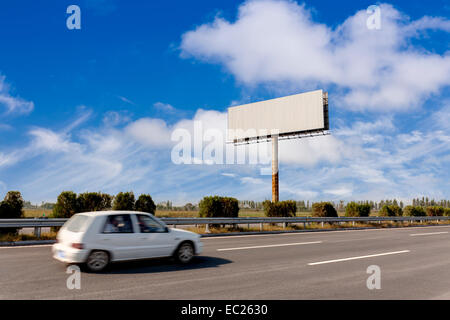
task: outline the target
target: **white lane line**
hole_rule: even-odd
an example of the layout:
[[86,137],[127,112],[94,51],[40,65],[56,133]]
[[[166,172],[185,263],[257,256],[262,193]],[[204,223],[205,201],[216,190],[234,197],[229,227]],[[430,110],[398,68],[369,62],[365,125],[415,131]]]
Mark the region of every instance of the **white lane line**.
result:
[[346,261],[361,259],[374,257],[390,255],[405,253],[411,252],[409,251],[411,250],[402,250],[404,251],[399,251],[383,253],[370,255],[353,257],[325,261],[310,263],[307,264],[312,266],[315,265],[316,265],[332,263]]
[[[280,236],[299,235],[318,235],[336,233],[344,233],[361,232],[384,231],[402,231],[406,232],[410,229],[418,229],[424,227],[403,227],[399,228],[368,229],[354,230],[324,230],[308,232],[294,232],[282,233],[260,234],[244,235],[224,236],[202,237],[202,241],[207,240],[213,240],[217,239],[218,240],[228,238],[230,239],[235,238],[260,237]],[[450,226],[441,225],[439,226],[432,226],[426,228],[449,228]]]
[[432,233],[424,233],[410,234],[410,236],[419,236],[430,235],[445,234],[450,233],[448,232],[434,232]]
[[53,245],[51,244],[44,244],[40,245],[25,245],[9,246],[1,246],[0,249],[4,249],[21,248],[29,248],[44,247],[48,247]]
[[227,248],[217,249],[217,251],[223,251],[242,250],[249,249],[268,248],[274,247],[293,246],[298,245],[317,244],[322,243],[322,241],[316,241],[312,242],[305,242],[295,243],[279,244],[269,245],[253,246],[243,247]]

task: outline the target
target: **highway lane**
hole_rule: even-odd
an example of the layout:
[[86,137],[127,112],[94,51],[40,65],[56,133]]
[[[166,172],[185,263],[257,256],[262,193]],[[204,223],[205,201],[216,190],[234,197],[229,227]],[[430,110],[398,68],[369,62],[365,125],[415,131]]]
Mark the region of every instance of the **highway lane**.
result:
[[[180,266],[168,260],[146,261],[116,264],[107,272],[99,274],[81,273],[81,290],[69,290],[66,286],[65,266],[51,258],[50,246],[36,247],[0,248],[0,299],[450,299],[450,226],[437,227],[384,229],[265,235],[204,238],[204,253],[188,266]],[[366,286],[367,275],[366,270],[369,265],[378,265],[381,270],[381,290],[369,290]]]

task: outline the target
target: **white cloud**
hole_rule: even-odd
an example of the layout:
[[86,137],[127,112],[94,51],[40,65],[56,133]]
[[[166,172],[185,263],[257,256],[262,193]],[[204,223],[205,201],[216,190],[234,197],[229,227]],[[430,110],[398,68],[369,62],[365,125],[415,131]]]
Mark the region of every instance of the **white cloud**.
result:
[[153,106],[157,109],[163,111],[163,112],[172,113],[176,112],[176,110],[172,105],[165,103],[159,102],[155,102]]
[[118,96],[119,99],[128,104],[132,105],[136,105],[135,103],[127,98],[122,96]]
[[78,147],[78,145],[70,142],[68,138],[64,135],[55,133],[51,130],[46,129],[42,128],[37,128],[30,131],[29,134],[33,136],[34,140],[33,143],[35,149],[39,150],[48,151],[63,152],[67,152],[73,149]]
[[245,184],[258,185],[264,184],[264,181],[262,179],[250,177],[243,177],[239,180],[241,180],[241,182]]
[[6,107],[6,114],[28,114],[32,112],[34,108],[34,102],[28,101],[16,96],[12,96],[9,91],[10,91],[9,85],[5,82],[6,77],[0,75],[0,106]]
[[353,189],[353,188],[345,186],[342,186],[334,189],[324,190],[325,195],[326,194],[329,194],[340,197],[347,197],[352,195]]
[[16,157],[12,154],[4,154],[0,152],[0,167],[7,166],[15,163],[16,161]]
[[236,177],[236,174],[232,173],[223,173],[220,175],[233,178]]
[[410,39],[425,29],[437,29],[449,32],[449,20],[444,18],[426,17],[413,21],[390,5],[381,4],[381,30],[369,30],[366,26],[367,14],[365,10],[358,11],[335,28],[314,21],[310,11],[303,6],[291,1],[258,0],[246,2],[240,6],[236,21],[231,22],[217,16],[212,23],[202,25],[192,31],[186,32],[182,37],[181,48],[183,57],[192,57],[208,62],[221,64],[241,82],[249,86],[268,84],[282,91],[287,87],[291,90],[335,85],[340,93],[337,97],[330,97],[334,103],[355,110],[404,110],[418,106],[426,99],[450,84],[450,57],[448,53],[441,55],[433,53],[411,43]]
[[125,132],[133,138],[146,145],[159,147],[166,146],[170,143],[170,139],[171,131],[166,122],[160,119],[146,118],[141,118],[131,123],[126,127]]
[[127,112],[119,111],[109,111],[104,114],[103,119],[102,121],[104,125],[108,127],[115,126],[129,122],[131,119]]

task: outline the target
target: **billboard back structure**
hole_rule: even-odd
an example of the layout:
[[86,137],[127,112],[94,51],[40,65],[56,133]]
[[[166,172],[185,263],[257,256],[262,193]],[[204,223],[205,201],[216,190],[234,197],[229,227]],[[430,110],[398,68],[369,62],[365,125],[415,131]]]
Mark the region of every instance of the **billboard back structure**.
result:
[[251,141],[270,138],[275,132],[281,137],[313,133],[329,130],[328,109],[328,94],[322,90],[318,90],[269,100],[267,100],[228,108],[228,140],[233,143]]

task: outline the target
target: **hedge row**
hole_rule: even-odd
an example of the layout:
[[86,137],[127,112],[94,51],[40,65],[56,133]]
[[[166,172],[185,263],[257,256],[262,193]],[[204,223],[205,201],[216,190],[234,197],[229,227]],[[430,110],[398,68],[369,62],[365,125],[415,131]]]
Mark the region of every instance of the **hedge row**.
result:
[[199,216],[202,217],[232,217],[230,218],[238,217],[239,209],[238,200],[234,198],[229,197],[211,196],[207,196],[202,199],[199,203]]
[[56,218],[68,218],[76,213],[109,210],[109,209],[118,210],[132,210],[146,212],[154,214],[156,207],[150,195],[144,194],[139,196],[138,200],[136,202],[133,192],[121,192],[114,197],[108,194],[93,192],[89,192],[78,194],[71,191],[64,191],[58,196],[57,201],[54,207],[52,216]]
[[283,201],[274,203],[268,200],[267,200],[263,202],[263,206],[265,214],[268,217],[295,217],[296,215],[297,208],[296,206],[296,202],[291,200]]

